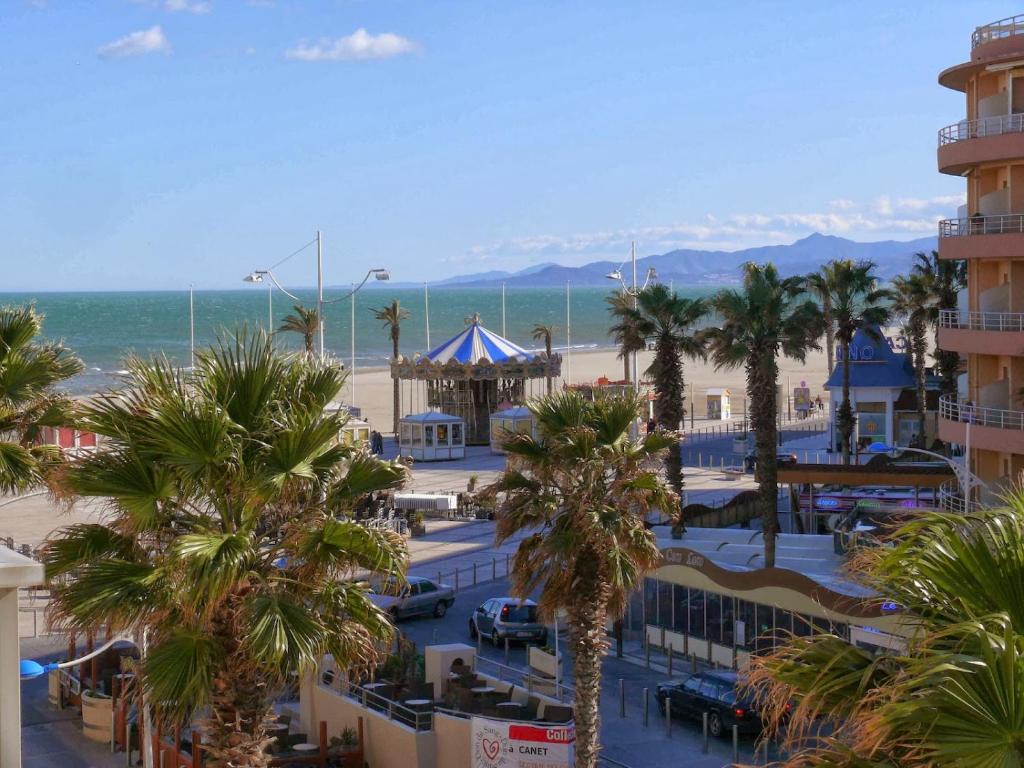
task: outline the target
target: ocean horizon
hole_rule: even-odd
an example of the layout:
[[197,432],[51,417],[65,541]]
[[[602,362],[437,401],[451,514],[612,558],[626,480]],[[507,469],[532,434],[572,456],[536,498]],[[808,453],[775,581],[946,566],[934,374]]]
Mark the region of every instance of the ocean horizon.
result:
[[[162,354],[178,365],[190,364],[189,292],[177,291],[87,292],[0,292],[0,306],[33,303],[44,316],[43,338],[61,340],[83,360],[85,371],[68,382],[67,390],[73,394],[90,394],[117,385],[129,354],[149,357]],[[503,334],[500,288],[437,287],[430,290],[430,344],[428,348],[423,290],[378,288],[358,292],[355,304],[356,368],[386,366],[392,351],[387,329],[371,313],[397,299],[411,314],[402,324],[400,348],[403,356],[419,356],[460,332],[473,314],[478,313],[484,326],[528,350],[542,348],[531,336],[535,324],[554,325],[554,348],[559,351],[567,349],[565,286],[554,288],[508,288],[506,292],[505,330]],[[208,347],[221,335],[243,328],[266,330],[268,323],[268,290],[255,287],[251,290],[194,290],[196,348]],[[574,350],[608,348],[614,345],[608,333],[607,289],[597,288],[570,289],[571,345]],[[325,307],[325,345],[328,353],[349,364],[352,356],[352,303],[347,299]],[[274,329],[292,312],[293,301],[275,289],[272,302]],[[680,296],[701,297],[714,293],[720,286],[677,286]],[[290,349],[301,348],[301,338],[296,333],[278,333],[277,342]],[[306,306],[315,306],[316,291],[308,289],[293,291]],[[324,301],[344,295],[341,290],[327,290]]]

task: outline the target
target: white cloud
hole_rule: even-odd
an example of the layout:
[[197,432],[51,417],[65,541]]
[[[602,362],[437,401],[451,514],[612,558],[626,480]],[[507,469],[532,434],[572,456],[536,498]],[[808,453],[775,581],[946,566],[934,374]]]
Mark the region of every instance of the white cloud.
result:
[[402,36],[391,33],[371,34],[364,28],[360,28],[350,35],[334,39],[324,38],[314,44],[309,44],[303,41],[285,52],[285,58],[303,61],[335,61],[385,59],[414,52],[419,48],[414,42]]
[[136,31],[103,46],[96,50],[99,56],[105,58],[118,58],[138,56],[154,53],[170,53],[171,47],[160,26],[156,25],[148,29]]
[[166,0],[163,4],[164,9],[170,12],[185,12],[198,15],[208,13],[212,8],[212,3],[206,0]]
[[946,195],[925,199],[882,196],[867,203],[844,199],[827,201],[826,210],[801,212],[707,214],[699,220],[658,226],[568,234],[544,234],[524,236],[472,247],[465,256],[454,256],[449,261],[488,259],[507,266],[522,262],[523,258],[557,258],[564,263],[575,263],[620,255],[628,250],[631,241],[642,242],[645,252],[656,253],[682,248],[729,251],[766,245],[785,244],[815,232],[840,236],[857,240],[911,239],[935,234],[937,220],[955,215],[955,208],[964,202],[963,195]]

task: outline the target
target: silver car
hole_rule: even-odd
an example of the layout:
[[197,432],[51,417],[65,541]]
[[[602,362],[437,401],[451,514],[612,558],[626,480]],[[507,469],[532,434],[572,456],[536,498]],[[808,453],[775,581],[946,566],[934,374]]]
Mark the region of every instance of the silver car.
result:
[[444,616],[455,600],[454,590],[451,586],[437,583],[429,579],[420,577],[409,577],[408,582],[397,595],[372,593],[369,598],[379,607],[388,613],[394,621],[414,615],[432,615],[439,618]]
[[488,638],[496,646],[506,638],[523,642],[533,642],[543,646],[547,642],[547,628],[538,620],[536,603],[531,600],[521,600],[517,598],[502,597],[488,600],[477,608],[469,620],[469,633],[475,639],[478,635]]

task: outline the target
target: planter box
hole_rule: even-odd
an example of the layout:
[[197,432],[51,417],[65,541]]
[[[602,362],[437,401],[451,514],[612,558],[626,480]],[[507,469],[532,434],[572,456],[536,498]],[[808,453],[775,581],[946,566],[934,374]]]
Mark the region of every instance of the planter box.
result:
[[109,743],[111,739],[112,712],[113,702],[111,698],[103,696],[96,696],[83,690],[81,697],[83,729],[84,735],[91,740],[103,743]]
[[[555,656],[544,651],[537,647],[531,646],[529,650],[528,664],[532,671],[539,676],[545,677],[553,679],[556,677],[556,660]],[[562,663],[560,658],[557,663]]]
[[427,531],[425,524],[418,525],[413,523],[410,527],[410,533],[411,537],[416,538],[421,537],[426,535]]
[[734,438],[732,442],[732,449],[735,454],[745,455],[748,451],[749,447],[749,442],[748,438]]

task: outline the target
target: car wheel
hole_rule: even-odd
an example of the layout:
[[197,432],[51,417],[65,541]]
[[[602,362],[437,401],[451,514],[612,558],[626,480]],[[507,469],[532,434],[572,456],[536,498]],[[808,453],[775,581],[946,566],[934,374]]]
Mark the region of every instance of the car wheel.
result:
[[492,644],[496,649],[499,645],[500,639],[497,630],[493,630],[491,634],[490,639]]
[[710,712],[708,720],[708,728],[711,735],[717,738],[720,737],[723,731],[723,724],[720,715],[716,712]]
[[473,619],[469,619],[469,634],[472,639],[476,639],[478,635],[477,627]]
[[442,618],[445,616],[447,609],[447,605],[445,601],[439,601],[435,606],[433,613],[434,617],[438,618]]

